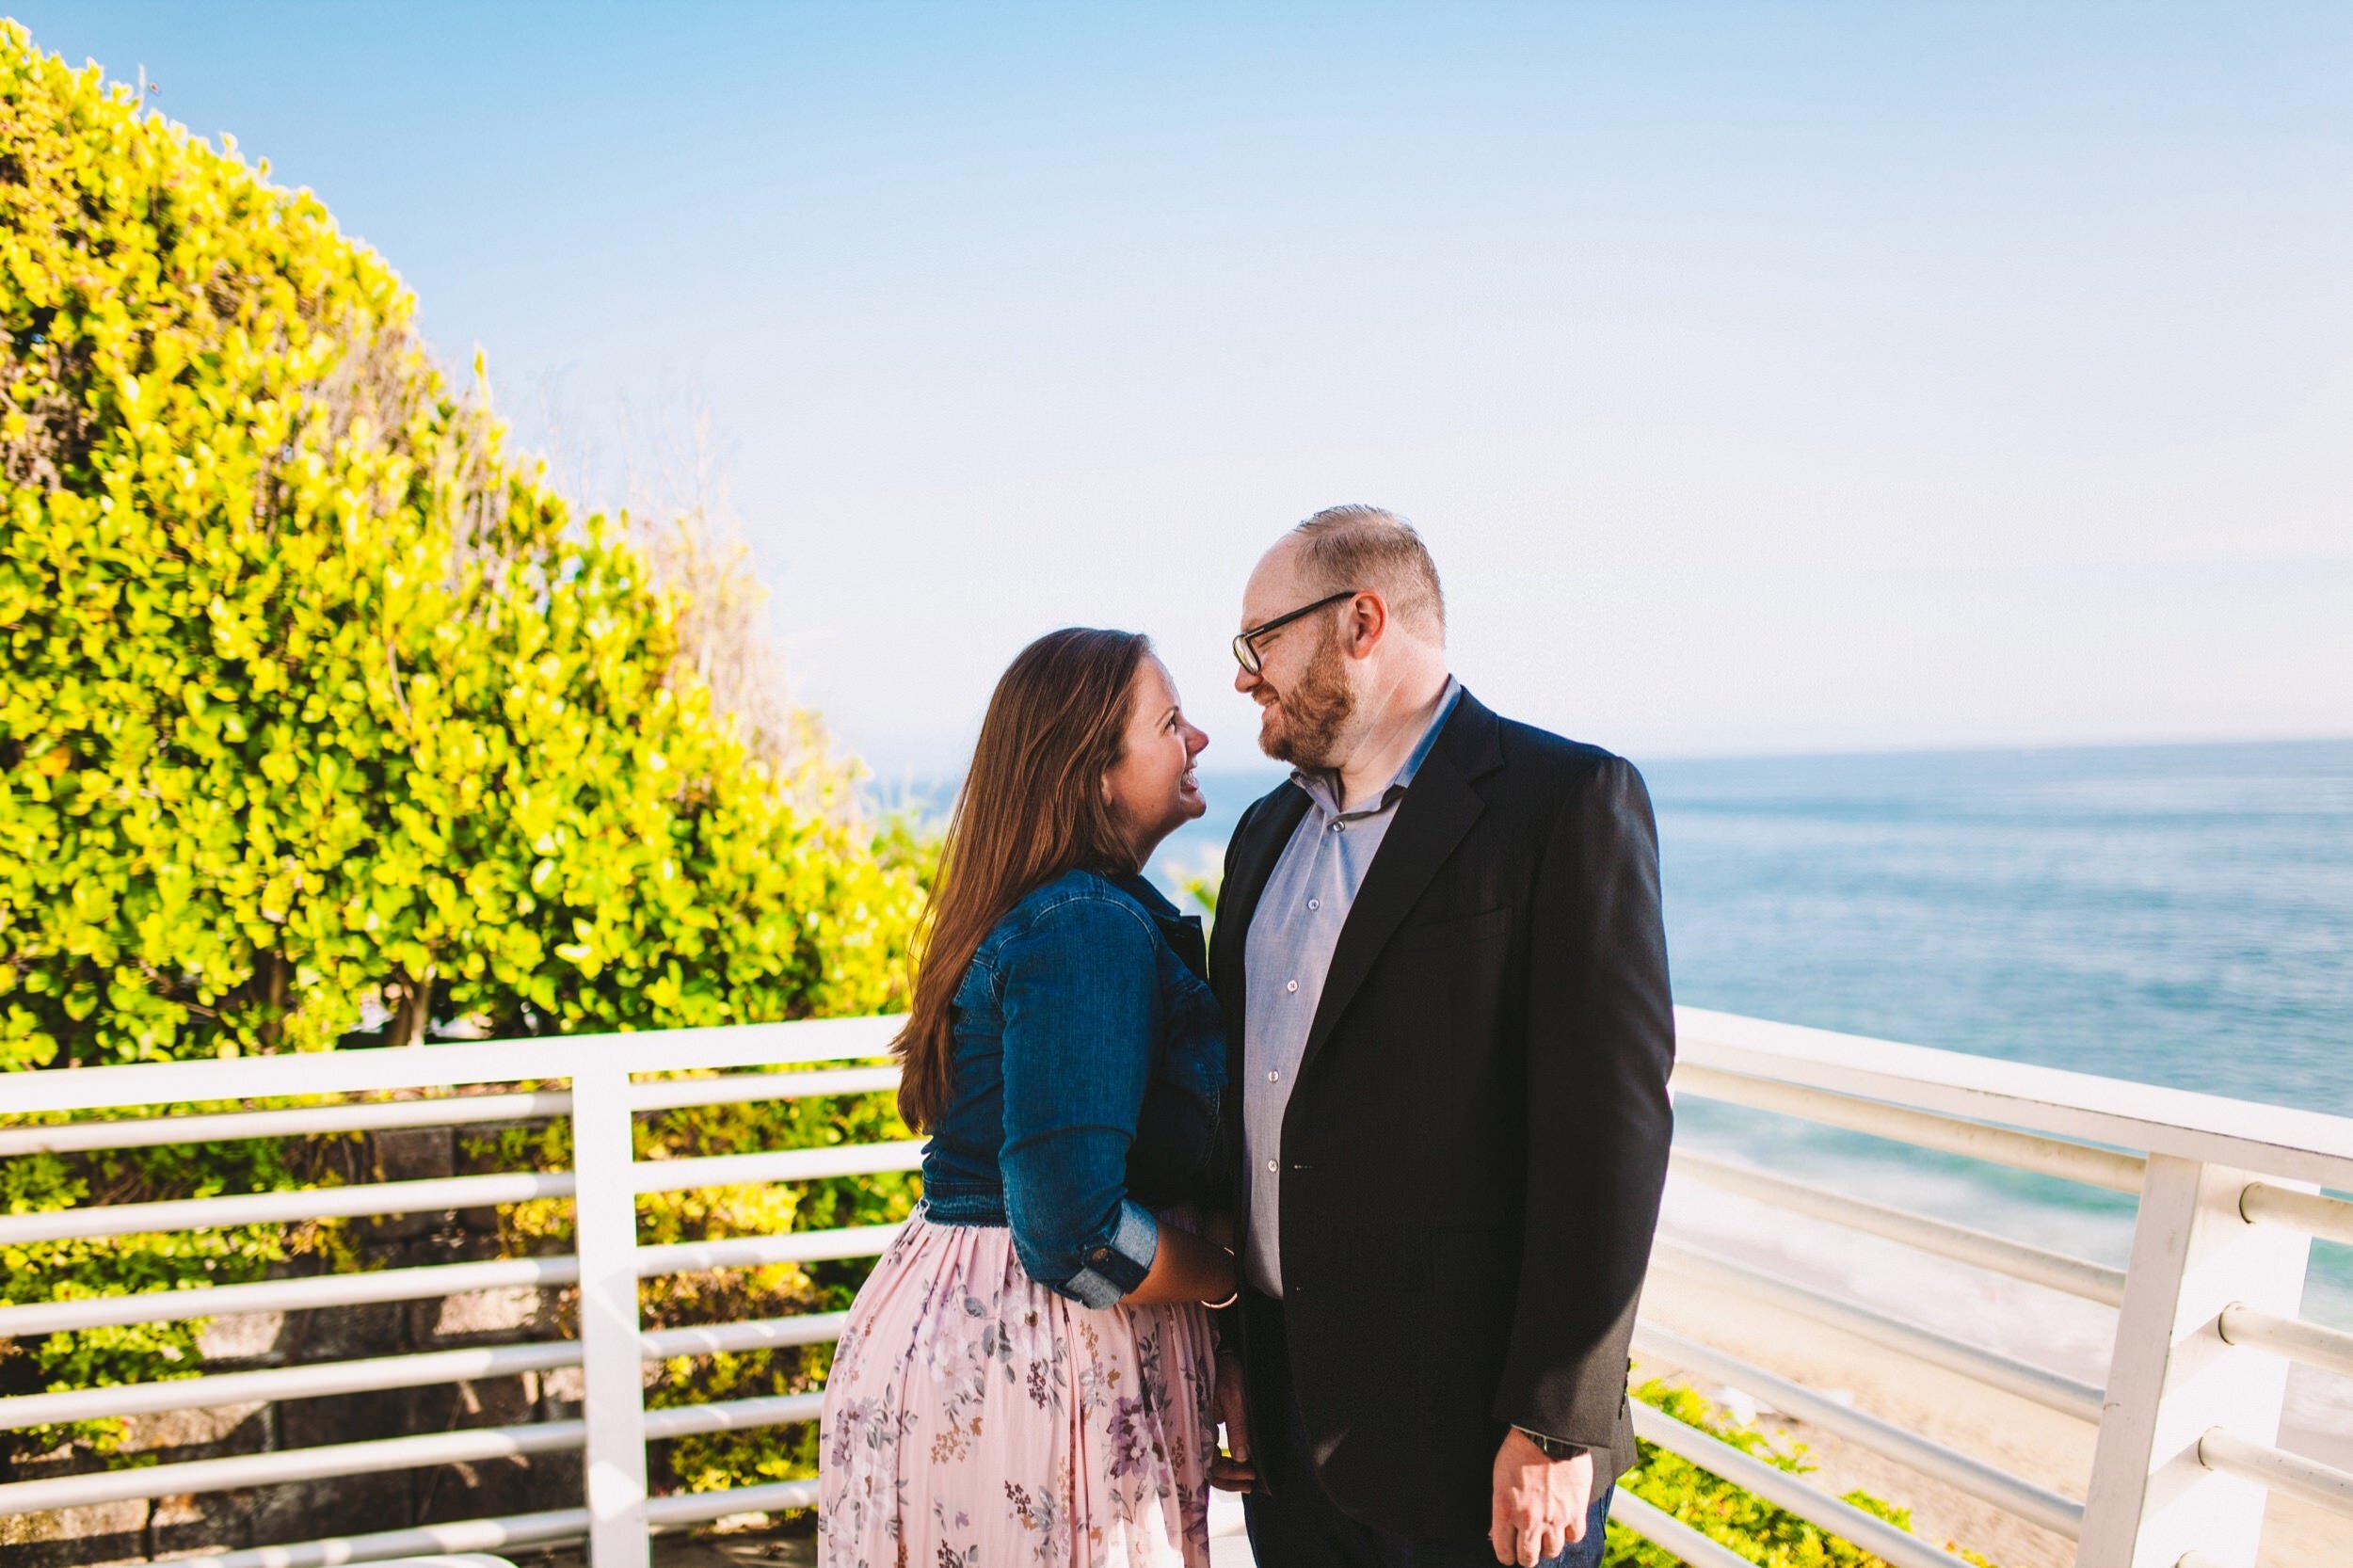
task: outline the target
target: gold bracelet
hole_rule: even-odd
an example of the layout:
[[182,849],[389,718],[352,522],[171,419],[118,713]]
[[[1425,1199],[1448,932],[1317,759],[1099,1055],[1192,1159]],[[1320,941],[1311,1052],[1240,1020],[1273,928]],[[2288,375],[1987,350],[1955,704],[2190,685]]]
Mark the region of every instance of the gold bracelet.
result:
[[[1241,1289],[1239,1267],[1237,1259],[1237,1281],[1234,1290],[1224,1300],[1216,1302],[1202,1301],[1200,1304],[1212,1311],[1220,1310],[1230,1307],[1239,1300]],[[1220,1245],[1222,1249],[1230,1258],[1238,1258],[1234,1249]]]

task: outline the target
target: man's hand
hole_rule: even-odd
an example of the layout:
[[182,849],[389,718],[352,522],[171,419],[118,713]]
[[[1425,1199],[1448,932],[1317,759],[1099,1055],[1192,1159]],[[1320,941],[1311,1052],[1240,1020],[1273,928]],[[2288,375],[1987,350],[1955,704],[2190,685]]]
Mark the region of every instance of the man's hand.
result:
[[1516,1428],[1508,1431],[1494,1463],[1491,1544],[1499,1563],[1529,1568],[1560,1555],[1568,1544],[1581,1541],[1586,1533],[1586,1514],[1592,1499],[1593,1463],[1590,1451],[1561,1460],[1550,1459]]
[[1211,1487],[1241,1493],[1254,1491],[1257,1474],[1250,1460],[1246,1400],[1243,1386],[1243,1368],[1240,1357],[1227,1352],[1218,1355],[1214,1399],[1215,1415],[1225,1430],[1226,1451],[1211,1457],[1209,1479]]

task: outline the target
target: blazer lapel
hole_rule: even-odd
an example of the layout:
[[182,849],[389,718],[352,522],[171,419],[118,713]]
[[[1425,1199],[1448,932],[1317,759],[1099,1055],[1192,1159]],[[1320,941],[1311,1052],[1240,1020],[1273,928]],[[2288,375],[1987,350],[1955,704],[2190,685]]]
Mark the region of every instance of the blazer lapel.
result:
[[1465,691],[1437,743],[1410,783],[1342,928],[1298,1071],[1303,1078],[1398,927],[1485,808],[1470,782],[1501,762],[1496,716]]

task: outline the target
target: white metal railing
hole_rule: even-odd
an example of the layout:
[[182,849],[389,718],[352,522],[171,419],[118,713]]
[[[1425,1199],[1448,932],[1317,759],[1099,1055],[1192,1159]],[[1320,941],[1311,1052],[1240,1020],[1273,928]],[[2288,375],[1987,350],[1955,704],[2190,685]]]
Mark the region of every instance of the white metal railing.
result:
[[[567,1450],[585,1450],[585,1507],[232,1552],[194,1560],[222,1568],[315,1568],[427,1553],[494,1550],[586,1536],[599,1564],[645,1562],[648,1527],[696,1523],[739,1511],[808,1507],[814,1488],[799,1481],[664,1498],[646,1496],[646,1442],[814,1419],[818,1396],[774,1397],[647,1410],[641,1368],[646,1361],[826,1341],[840,1332],[841,1313],[641,1333],[636,1284],[653,1275],[879,1255],[898,1227],[876,1225],[658,1245],[638,1244],[635,1202],[644,1193],[913,1170],[920,1145],[908,1141],[656,1161],[633,1159],[631,1119],[641,1112],[876,1091],[896,1083],[888,1066],[739,1071],[881,1057],[896,1021],[866,1019],[11,1075],[8,1110],[25,1116],[153,1108],[153,1116],[0,1128],[0,1158],[207,1141],[569,1117],[574,1140],[574,1172],[495,1174],[0,1216],[0,1245],[342,1216],[427,1212],[546,1198],[570,1198],[576,1220],[573,1254],[0,1306],[0,1335],[20,1337],[140,1322],[440,1297],[499,1288],[578,1286],[582,1298],[578,1339],[361,1359],[101,1389],[69,1389],[0,1400],[0,1427],[376,1390],[579,1367],[585,1395],[580,1418],[425,1433],[0,1484],[0,1515]],[[435,1096],[179,1115],[173,1106],[384,1092]],[[452,1096],[471,1084],[563,1083],[570,1088]],[[678,1080],[678,1071],[731,1074]]]
[[[231,1552],[188,1560],[212,1568],[304,1568],[587,1539],[598,1568],[642,1566],[648,1528],[810,1505],[815,1483],[797,1480],[680,1496],[648,1496],[644,1445],[668,1437],[813,1420],[819,1396],[792,1395],[647,1410],[641,1368],[649,1360],[824,1342],[840,1332],[840,1313],[643,1332],[636,1282],[657,1274],[879,1255],[897,1228],[888,1224],[651,1246],[637,1242],[634,1204],[644,1193],[911,1170],[919,1146],[906,1141],[651,1162],[632,1158],[631,1117],[652,1110],[881,1090],[896,1080],[888,1066],[807,1066],[878,1058],[896,1020],[868,1019],[11,1075],[8,1110],[24,1117],[153,1108],[150,1117],[0,1127],[0,1156],[569,1116],[576,1171],[498,1174],[0,1216],[0,1244],[568,1197],[576,1217],[574,1254],[0,1306],[0,1336],[28,1336],[160,1320],[418,1299],[501,1288],[577,1285],[582,1304],[579,1338],[380,1357],[0,1399],[0,1428],[376,1390],[580,1368],[585,1395],[580,1417],[46,1478],[0,1485],[0,1514],[571,1449],[584,1450],[586,1491],[581,1507]],[[2353,1519],[2353,1476],[2276,1447],[2288,1362],[2353,1377],[2353,1336],[2297,1316],[2311,1238],[2353,1241],[2353,1205],[2317,1189],[2353,1189],[2353,1121],[1683,1009],[1676,1090],[2140,1196],[2132,1257],[2122,1270],[1679,1148],[1672,1183],[1695,1182],[2118,1309],[2113,1355],[2104,1387],[1668,1239],[1657,1267],[1771,1304],[2099,1427],[2089,1476],[2027,1479],[1646,1320],[1636,1332],[1642,1356],[1769,1399],[1775,1407],[2074,1541],[2085,1568],[2249,1568],[2269,1490]],[[1955,1568],[1959,1559],[1657,1411],[1637,1405],[1640,1434],[1904,1568]],[[1612,1516],[1695,1565],[1721,1568],[1737,1558],[1624,1491]],[[428,1096],[175,1115],[173,1106],[388,1093]],[[522,1083],[555,1087],[450,1095],[451,1088]]]
[[[2272,1489],[2353,1519],[2353,1475],[2276,1448],[2289,1361],[2345,1373],[2353,1336],[2297,1317],[2313,1237],[2353,1241],[2353,1204],[2316,1190],[2353,1188],[2353,1120],[1687,1009],[1681,1010],[1678,1090],[2138,1196],[2131,1259],[2121,1272],[1765,1173],[1677,1151],[1677,1175],[2119,1308],[2105,1387],[2094,1392],[2044,1368],[1841,1302],[1804,1301],[1801,1287],[1712,1258],[1696,1265],[1854,1334],[2098,1424],[2091,1472],[2066,1493],[1998,1470],[1694,1342],[1640,1324],[1636,1341],[1660,1359],[1769,1398],[1790,1413],[2074,1541],[2081,1568],[2176,1568],[2180,1564],[2252,1565]],[[1696,1262],[1666,1243],[1660,1262],[1689,1271]],[[1784,1501],[1835,1534],[1830,1516]]]

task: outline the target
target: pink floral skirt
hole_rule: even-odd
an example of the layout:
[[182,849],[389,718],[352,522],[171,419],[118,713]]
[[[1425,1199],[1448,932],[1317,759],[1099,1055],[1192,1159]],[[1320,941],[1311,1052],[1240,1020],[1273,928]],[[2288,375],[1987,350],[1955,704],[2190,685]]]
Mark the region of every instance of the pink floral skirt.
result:
[[820,1568],[1003,1568],[1029,1563],[1071,1568],[1207,1568],[1207,1471],[1214,1442],[1214,1354],[1207,1310],[1193,1304],[1090,1309],[1031,1280],[1017,1260],[1007,1227],[937,1224],[917,1212],[858,1292],[824,1392],[818,1537]]

